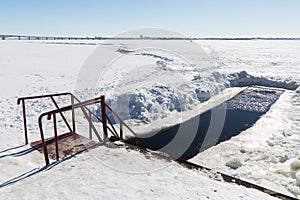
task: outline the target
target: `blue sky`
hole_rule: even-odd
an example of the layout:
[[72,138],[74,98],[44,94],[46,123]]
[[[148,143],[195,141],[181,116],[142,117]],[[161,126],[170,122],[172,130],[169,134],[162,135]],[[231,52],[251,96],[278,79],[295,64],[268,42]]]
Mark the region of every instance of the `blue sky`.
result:
[[2,0],[0,6],[0,34],[58,35],[75,36],[111,36],[134,29],[152,27],[170,29],[184,34],[190,36],[197,36],[202,37],[215,36],[285,36],[300,37],[300,0],[147,0],[80,0],[53,0],[49,1],[33,0]]

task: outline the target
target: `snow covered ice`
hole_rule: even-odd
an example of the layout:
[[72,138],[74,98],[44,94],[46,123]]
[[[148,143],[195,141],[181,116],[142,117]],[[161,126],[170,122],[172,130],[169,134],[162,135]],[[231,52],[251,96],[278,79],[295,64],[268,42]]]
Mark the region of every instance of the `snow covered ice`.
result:
[[[258,120],[255,125],[233,138],[207,150],[191,159],[191,161],[292,196],[300,197],[299,175],[300,127],[300,41],[197,41],[212,61],[212,66],[199,76],[195,71],[193,65],[187,65],[182,60],[167,52],[150,49],[137,50],[135,46],[129,42],[110,44],[122,58],[114,62],[110,75],[98,82],[97,94],[105,94],[112,105],[119,106],[124,102],[129,104],[129,113],[118,113],[140,134],[167,127],[194,116],[233,96],[246,86],[253,84],[287,89],[269,111]],[[2,87],[0,95],[0,170],[1,198],[62,198],[66,199],[79,198],[102,198],[112,199],[116,196],[127,198],[152,198],[228,199],[274,199],[258,191],[209,179],[206,174],[184,168],[174,162],[161,159],[124,148],[115,148],[99,147],[67,160],[48,170],[43,170],[43,157],[39,152],[35,151],[17,157],[16,153],[26,150],[27,146],[16,147],[22,145],[24,140],[21,110],[16,104],[16,99],[22,96],[73,91],[80,68],[89,55],[99,44],[72,41],[68,44],[48,41],[0,41],[0,79]],[[28,113],[30,141],[39,139],[36,118],[41,111],[52,109],[49,103],[32,101],[31,105],[33,109]],[[180,83],[173,81],[179,71],[185,82]],[[123,74],[138,66],[142,67],[124,78]],[[164,84],[154,81],[160,76],[165,80]],[[159,170],[142,173],[149,168]],[[187,52],[184,56],[194,57]],[[15,177],[16,183],[10,184]],[[231,168],[233,162],[236,169]],[[47,130],[52,130],[50,125]]]

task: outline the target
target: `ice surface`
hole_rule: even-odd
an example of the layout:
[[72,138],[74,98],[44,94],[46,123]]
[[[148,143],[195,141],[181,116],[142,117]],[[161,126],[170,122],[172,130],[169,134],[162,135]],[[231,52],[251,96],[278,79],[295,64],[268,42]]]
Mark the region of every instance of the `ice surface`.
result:
[[265,89],[264,91],[258,88],[254,89],[248,90],[247,89],[242,92],[244,93],[239,94],[233,99],[227,101],[227,109],[232,110],[239,110],[252,111],[261,113],[265,113],[273,103],[277,100],[279,96],[284,91],[269,90]]
[[[291,170],[291,163],[299,161],[300,143],[300,88],[300,41],[198,41],[212,61],[211,67],[202,71],[195,70],[195,66],[184,62],[176,56],[167,52],[150,49],[138,50],[129,42],[104,46],[115,47],[122,59],[113,63],[109,78],[100,81],[97,93],[106,94],[112,105],[122,105],[118,102],[124,102],[124,110],[119,109],[120,113],[134,129],[141,134],[162,128],[192,117],[229,98],[241,90],[240,86],[257,85],[276,87],[288,89],[271,108],[254,126],[228,141],[206,151],[192,159],[193,162],[209,166],[235,176],[252,181],[275,190],[299,197],[299,170]],[[2,88],[0,95],[0,126],[1,186],[16,177],[17,183],[0,188],[0,198],[74,198],[102,198],[111,199],[116,196],[126,198],[183,198],[200,199],[204,198],[217,199],[272,199],[271,197],[260,192],[233,185],[210,180],[198,172],[187,170],[176,164],[153,157],[147,160],[143,154],[123,148],[117,149],[99,148],[62,163],[47,171],[43,170],[43,157],[36,151],[14,156],[16,152],[27,152],[27,146],[8,150],[23,143],[21,110],[16,104],[17,97],[39,94],[73,91],[80,68],[90,53],[100,44],[92,45],[88,42],[76,41],[65,44],[54,41],[0,41],[0,81]],[[29,138],[33,140],[39,139],[36,118],[42,111],[53,109],[48,101],[33,101],[27,104],[33,108],[28,112]],[[242,165],[234,170],[224,164],[236,158]],[[156,169],[162,169],[155,172],[136,174],[127,172],[141,172],[152,167]],[[124,173],[106,166],[118,165],[128,170]],[[193,52],[185,52],[184,56],[197,60]],[[53,133],[50,125],[45,127],[47,134]],[[63,104],[62,98],[58,103]],[[144,67],[137,70],[137,66]],[[105,160],[107,165],[102,165]]]

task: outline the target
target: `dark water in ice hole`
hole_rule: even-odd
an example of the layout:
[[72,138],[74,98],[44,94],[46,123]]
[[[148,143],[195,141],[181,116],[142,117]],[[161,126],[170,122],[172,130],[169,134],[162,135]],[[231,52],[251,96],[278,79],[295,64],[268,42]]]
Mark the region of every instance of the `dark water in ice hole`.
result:
[[[200,152],[205,150],[221,142],[228,140],[232,137],[237,135],[250,127],[264,114],[269,110],[271,106],[279,97],[284,91],[274,89],[251,87],[247,88],[232,98],[210,110],[207,111],[187,121],[169,128],[162,130],[154,135],[148,136],[144,136],[143,140],[149,149],[163,151],[173,158],[181,160],[186,160],[192,158]],[[220,129],[217,134],[208,131],[209,126],[216,127],[220,126],[220,122],[217,120],[211,120],[212,112],[214,117],[226,113],[223,128]],[[198,124],[198,128],[195,137],[191,141],[187,142],[191,145],[186,145],[188,137],[184,134],[189,134],[189,130],[192,126],[196,128]],[[212,136],[212,142],[204,138],[208,135],[206,134],[215,134],[218,136]],[[174,142],[175,135],[176,137],[175,145],[169,148],[164,148],[167,144]],[[134,138],[129,138],[128,142],[136,143],[135,142]],[[187,130],[178,136],[178,130],[183,130]],[[139,141],[140,147],[145,145]],[[182,150],[181,146],[187,146]]]

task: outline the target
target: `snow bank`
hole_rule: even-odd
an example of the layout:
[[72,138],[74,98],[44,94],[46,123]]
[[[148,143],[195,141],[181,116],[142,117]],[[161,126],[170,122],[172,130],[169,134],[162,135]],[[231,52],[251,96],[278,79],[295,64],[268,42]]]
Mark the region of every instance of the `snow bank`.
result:
[[232,87],[240,87],[254,85],[269,87],[273,87],[286,89],[291,90],[295,90],[299,87],[299,83],[298,83],[295,81],[288,79],[287,80],[277,79],[277,80],[273,77],[257,77],[249,74],[245,71],[242,71],[237,73],[231,74],[229,75],[228,79]]
[[208,100],[212,97],[219,94],[222,91],[230,87],[242,87],[255,85],[259,86],[272,87],[295,90],[300,86],[297,82],[288,80],[278,80],[276,81],[271,78],[263,77],[257,77],[250,75],[247,72],[243,71],[236,73],[227,75],[216,73],[212,73],[208,80],[198,77],[193,79],[188,83],[174,88],[163,85],[154,84],[150,86],[144,87],[116,95],[113,95],[108,98],[109,105],[113,105],[114,109],[121,115],[124,120],[136,121],[136,123],[148,123],[168,117],[173,112],[180,112],[190,110],[196,106]]
[[[232,73],[225,72],[221,70],[217,70],[211,65],[206,69],[198,68],[192,63],[188,63],[180,57],[169,52],[161,51],[157,49],[136,49],[132,46],[123,44],[117,51],[120,55],[123,58],[113,63],[109,70],[114,72],[116,77],[118,73],[127,74],[124,76],[118,76],[119,81],[108,81],[112,91],[106,91],[110,103],[121,116],[125,120],[137,121],[135,123],[148,123],[165,118],[173,112],[180,112],[190,110],[196,106],[208,100],[222,91],[227,88],[234,87],[242,87],[255,85],[280,88],[294,90],[299,87],[300,83],[290,78],[282,77],[273,77],[268,74],[264,75],[252,75],[245,71],[239,71]],[[99,84],[99,91],[104,92],[103,84]],[[138,63],[143,63],[140,67]],[[115,88],[118,88],[117,93]]]

